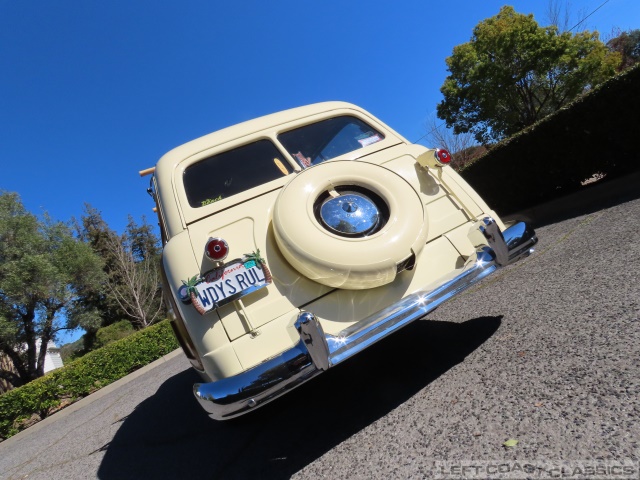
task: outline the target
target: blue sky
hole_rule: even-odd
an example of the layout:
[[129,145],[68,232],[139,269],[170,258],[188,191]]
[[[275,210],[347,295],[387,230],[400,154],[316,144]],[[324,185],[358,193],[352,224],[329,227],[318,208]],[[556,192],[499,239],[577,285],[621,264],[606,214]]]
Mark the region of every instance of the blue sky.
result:
[[[81,215],[85,201],[100,210],[112,229],[122,232],[129,213],[138,219],[144,214],[153,222],[152,203],[145,191],[149,180],[138,177],[138,170],[152,166],[163,153],[185,142],[231,124],[287,108],[328,100],[345,100],[366,108],[414,142],[425,133],[424,123],[441,99],[439,88],[447,74],[445,60],[455,45],[468,41],[474,26],[482,19],[495,15],[504,2],[491,0],[407,1],[386,2],[288,0],[219,2],[211,1],[32,1],[9,2],[0,3],[0,189],[19,192],[27,209],[37,214],[46,211],[60,221]],[[615,28],[626,29],[640,28],[640,2],[636,0],[610,0],[586,20],[586,28],[599,30],[605,37]],[[546,24],[547,0],[521,0],[509,2],[519,13],[532,13],[541,24]],[[599,7],[605,0],[571,0],[571,9],[576,20]]]

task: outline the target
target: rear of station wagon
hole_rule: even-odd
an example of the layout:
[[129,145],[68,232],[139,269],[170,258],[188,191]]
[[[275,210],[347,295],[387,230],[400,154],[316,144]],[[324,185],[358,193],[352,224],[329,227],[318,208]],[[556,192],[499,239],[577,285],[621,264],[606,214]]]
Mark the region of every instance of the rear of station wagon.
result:
[[532,229],[522,222],[506,229],[497,216],[457,173],[448,166],[449,153],[414,145],[363,109],[343,102],[328,102],[276,113],[206,135],[170,151],[160,159],[153,174],[152,185],[164,243],[162,262],[165,298],[173,314],[172,326],[188,358],[204,380],[193,387],[197,399],[215,420],[235,417],[262,405],[332,367],[430,311],[499,268],[528,255],[537,240]]

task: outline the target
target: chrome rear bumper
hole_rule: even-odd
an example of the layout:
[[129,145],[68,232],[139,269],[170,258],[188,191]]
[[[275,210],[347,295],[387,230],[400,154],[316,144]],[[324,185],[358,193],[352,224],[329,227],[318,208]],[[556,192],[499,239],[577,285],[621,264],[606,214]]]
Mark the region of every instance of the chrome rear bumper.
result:
[[469,237],[476,248],[476,253],[467,260],[464,266],[425,289],[412,293],[395,304],[377,312],[335,335],[325,334],[317,318],[311,312],[300,312],[295,325],[300,335],[300,340],[296,346],[240,374],[214,382],[194,385],[194,394],[199,402],[212,418],[219,420],[233,418],[264,404],[293,389],[327,369],[340,363],[407,324],[428,314],[444,302],[480,281],[498,269],[529,255],[537,241],[536,233],[525,223],[518,223],[501,232],[493,219],[487,217],[472,226]]

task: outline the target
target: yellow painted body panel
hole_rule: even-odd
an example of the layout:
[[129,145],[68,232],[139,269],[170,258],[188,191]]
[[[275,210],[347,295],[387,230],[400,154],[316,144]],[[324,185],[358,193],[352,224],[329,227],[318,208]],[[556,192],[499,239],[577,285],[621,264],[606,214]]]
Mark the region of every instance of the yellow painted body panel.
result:
[[[237,372],[241,368],[232,348],[229,348],[229,339],[216,310],[202,316],[190,305],[185,305],[177,296],[172,287],[172,294],[176,301],[179,311],[174,313],[181,315],[187,330],[198,352],[203,358],[206,376],[211,379],[220,378],[220,374],[226,376]],[[163,265],[169,284],[173,287],[180,287],[183,281],[197,273],[197,263],[194,258],[189,237],[186,231],[175,236],[165,245],[163,255]],[[208,360],[212,354],[223,359],[224,368],[214,367]]]
[[401,272],[391,284],[367,290],[347,290],[339,289],[324,297],[308,305],[305,309],[315,314],[319,319],[326,333],[335,334],[364,318],[398,301],[407,295],[429,284],[458,266],[460,255],[446,238],[441,237],[425,246],[413,270]]

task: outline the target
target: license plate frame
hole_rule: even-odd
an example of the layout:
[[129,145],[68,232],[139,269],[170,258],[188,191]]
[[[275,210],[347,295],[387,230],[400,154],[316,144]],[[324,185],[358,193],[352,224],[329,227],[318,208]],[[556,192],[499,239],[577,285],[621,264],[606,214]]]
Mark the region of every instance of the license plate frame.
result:
[[[196,297],[202,307],[204,314],[248,295],[269,285],[271,281],[270,275],[265,275],[266,265],[253,261],[243,261],[243,259],[236,259],[208,272],[200,278],[195,287],[197,293]],[[184,302],[192,301],[187,286],[182,285],[179,290],[179,295]]]

